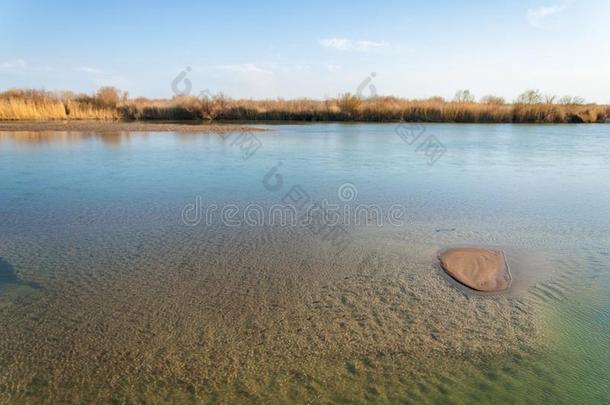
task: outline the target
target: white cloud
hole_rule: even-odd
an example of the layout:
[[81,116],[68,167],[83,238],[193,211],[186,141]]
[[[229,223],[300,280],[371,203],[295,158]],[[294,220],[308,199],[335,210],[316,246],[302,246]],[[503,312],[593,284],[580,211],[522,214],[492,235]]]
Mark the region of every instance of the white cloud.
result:
[[366,40],[352,40],[344,38],[329,38],[325,39],[322,39],[318,41],[322,47],[334,49],[344,51],[355,51],[366,52],[385,49],[389,48],[391,45],[385,42],[381,42]]
[[308,73],[312,71],[312,67],[310,65],[304,64],[295,64],[297,65],[289,66],[288,69],[284,69],[289,72],[290,72],[291,67],[294,71],[299,72],[303,72]]
[[93,74],[104,74],[104,72],[102,69],[86,66],[80,66],[75,68],[74,69],[74,70],[86,73]]
[[21,69],[26,68],[27,64],[24,59],[16,59],[14,60],[9,60],[2,62],[0,62],[0,69]]
[[74,71],[85,73],[85,80],[97,87],[108,86],[113,86],[124,89],[131,83],[125,76],[104,70],[96,67],[82,65],[73,68]]
[[131,84],[129,79],[124,76],[120,75],[110,74],[112,75],[103,75],[95,77],[91,79],[92,83],[97,87],[108,86],[113,86],[123,90],[128,88]]
[[546,18],[550,16],[554,15],[563,11],[568,7],[568,3],[563,3],[547,6],[543,6],[536,8],[532,8],[528,9],[527,13],[527,17],[528,21],[532,26],[536,27],[540,27],[542,21]]
[[272,70],[264,68],[252,63],[243,63],[245,64],[222,65],[218,65],[214,67],[217,69],[223,71],[236,72],[240,73],[255,74],[265,74],[269,75],[274,74]]

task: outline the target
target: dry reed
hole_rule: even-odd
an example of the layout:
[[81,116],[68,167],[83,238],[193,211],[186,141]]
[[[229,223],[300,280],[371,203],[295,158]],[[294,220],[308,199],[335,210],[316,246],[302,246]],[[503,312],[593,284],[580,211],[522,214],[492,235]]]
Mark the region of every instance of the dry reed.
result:
[[[299,99],[289,100],[257,100],[245,99],[233,100],[221,95],[210,98],[198,98],[190,96],[178,96],[168,100],[154,100],[142,98],[128,99],[126,93],[107,87],[100,89],[94,96],[78,95],[68,92],[50,92],[34,90],[10,90],[0,94],[0,120],[152,120],[171,121],[194,120],[269,121],[345,121],[376,122],[416,121],[423,122],[504,123],[602,123],[610,120],[610,105],[571,103],[556,104],[553,98],[541,101],[534,98],[527,92],[517,102],[508,105],[499,97],[486,96],[480,102],[468,101],[446,101],[438,97],[425,100],[411,100],[394,97],[377,97],[365,100],[349,94],[326,100]],[[576,98],[564,98],[564,100],[579,100]]]

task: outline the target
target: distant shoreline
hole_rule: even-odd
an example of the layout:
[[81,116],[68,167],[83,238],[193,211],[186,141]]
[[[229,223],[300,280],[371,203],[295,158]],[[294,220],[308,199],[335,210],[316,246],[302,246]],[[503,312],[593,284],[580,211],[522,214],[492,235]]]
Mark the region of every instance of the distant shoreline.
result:
[[51,131],[76,131],[113,132],[176,132],[209,133],[250,132],[269,131],[259,125],[296,125],[319,124],[425,124],[451,124],[502,125],[573,125],[573,123],[553,123],[541,122],[527,123],[493,122],[412,122],[388,121],[379,122],[361,121],[315,121],[293,120],[228,121],[224,122],[194,121],[131,121],[109,120],[41,120],[37,121],[27,120],[0,120],[0,132],[9,132],[30,131],[34,132]]
[[62,121],[77,122],[85,120],[115,123],[134,122],[144,125],[161,122],[185,124],[202,123],[213,125],[220,123],[241,123],[323,122],[404,122],[457,123],[543,123],[547,124],[610,123],[610,105],[586,104],[581,98],[565,96],[557,100],[533,90],[525,92],[511,104],[499,97],[487,96],[478,101],[467,91],[458,92],[454,100],[448,100],[438,97],[421,100],[415,100],[386,96],[365,97],[349,94],[323,100],[305,99],[276,99],[266,100],[232,99],[222,95],[196,97],[189,95],[178,95],[168,99],[129,98],[127,94],[111,87],[103,87],[95,95],[77,94],[70,92],[50,92],[39,90],[11,90],[0,93],[0,121]]
[[0,121],[0,131],[80,131],[113,132],[125,131],[138,132],[192,132],[217,133],[265,131],[265,129],[230,123],[207,123],[199,121],[185,121],[181,122],[169,121],[153,122],[133,121],[129,122],[125,121],[95,120],[58,120],[54,121],[46,120],[40,121],[22,120],[24,121],[16,120],[12,121]]

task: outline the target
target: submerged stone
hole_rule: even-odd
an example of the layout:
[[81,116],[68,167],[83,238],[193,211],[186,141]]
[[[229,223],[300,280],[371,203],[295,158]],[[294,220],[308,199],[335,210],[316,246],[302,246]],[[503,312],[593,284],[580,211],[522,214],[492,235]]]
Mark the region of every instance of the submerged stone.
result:
[[19,280],[18,279],[12,266],[6,261],[0,257],[0,284],[17,284]]
[[489,249],[473,248],[455,248],[446,250],[440,253],[439,258],[443,269],[451,276],[462,284],[475,290],[485,292],[495,292],[507,289],[511,283],[511,276],[503,252]]

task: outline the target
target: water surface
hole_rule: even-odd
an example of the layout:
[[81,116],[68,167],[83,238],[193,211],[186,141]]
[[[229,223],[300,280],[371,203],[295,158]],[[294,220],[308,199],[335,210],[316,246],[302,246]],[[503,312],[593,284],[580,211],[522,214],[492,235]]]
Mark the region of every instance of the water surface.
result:
[[[269,125],[271,131],[253,134],[0,132],[0,401],[214,401],[352,402],[516,402],[601,403],[609,401],[610,213],[610,125],[469,125],[429,124],[397,128],[396,124]],[[186,215],[185,207],[233,206],[242,213],[249,205],[268,210],[297,189],[309,198],[306,205],[323,201],[349,211],[357,206],[374,206],[384,215],[381,227],[372,215],[357,223],[342,218],[340,241],[300,223],[292,227],[266,221],[256,226]],[[506,295],[476,296],[456,285],[437,268],[436,251],[454,245],[481,245],[505,248],[516,269],[515,285]],[[396,205],[404,208],[397,224],[384,217]],[[437,141],[445,152],[436,156],[425,141]]]

